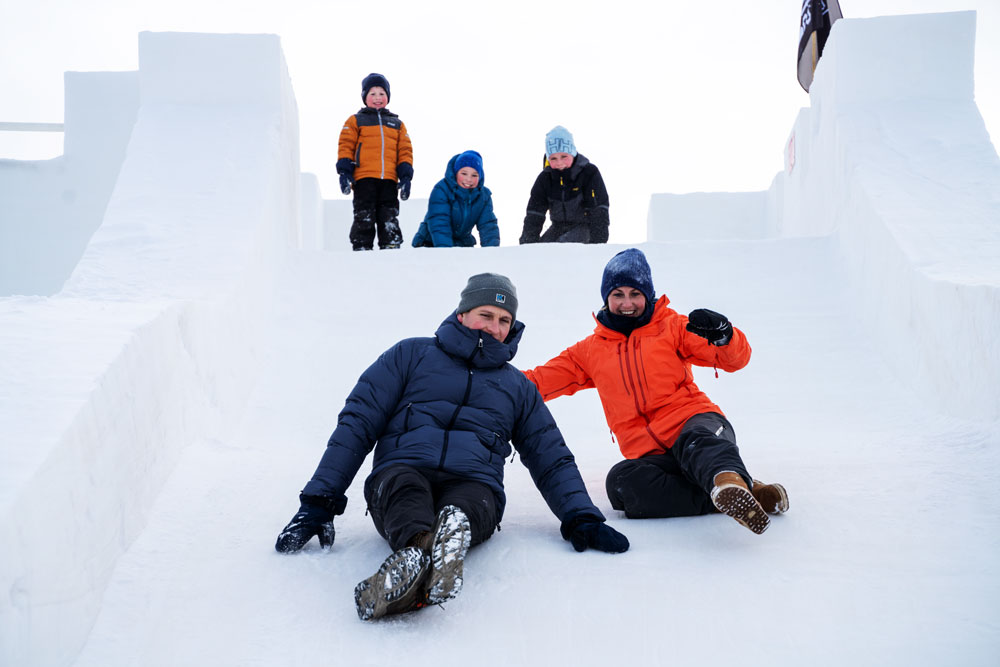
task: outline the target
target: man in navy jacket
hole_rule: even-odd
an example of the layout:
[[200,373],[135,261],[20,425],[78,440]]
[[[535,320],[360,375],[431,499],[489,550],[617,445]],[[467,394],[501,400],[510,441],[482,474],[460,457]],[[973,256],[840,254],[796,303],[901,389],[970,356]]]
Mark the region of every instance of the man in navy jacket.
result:
[[467,549],[490,538],[504,511],[503,466],[514,445],[552,512],[561,520],[561,533],[579,552],[589,547],[615,553],[628,550],[629,540],[609,526],[590,498],[571,453],[535,386],[511,364],[525,325],[516,320],[517,296],[513,284],[504,276],[485,272],[471,277],[462,293],[458,308],[441,323],[434,337],[404,339],[385,352],[364,372],[350,394],[316,472],[300,494],[300,509],[279,536],[275,548],[282,553],[298,551],[315,535],[324,548],[332,545],[334,538],[333,518],[343,512],[347,502],[345,493],[368,454],[374,447],[373,468],[364,485],[365,499],[376,528],[394,550],[375,574],[357,585],[354,596],[360,619],[367,620],[443,602],[459,594],[463,579],[463,562]]

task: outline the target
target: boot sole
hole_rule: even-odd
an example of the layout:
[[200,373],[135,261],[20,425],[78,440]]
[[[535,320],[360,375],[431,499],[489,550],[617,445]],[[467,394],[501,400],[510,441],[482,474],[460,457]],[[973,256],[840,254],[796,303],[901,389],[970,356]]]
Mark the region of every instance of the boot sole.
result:
[[762,534],[770,526],[770,520],[763,508],[748,489],[732,484],[714,488],[711,496],[712,502],[719,511],[731,517],[745,527],[757,534]]
[[435,528],[432,546],[430,551],[431,571],[428,579],[426,600],[428,604],[438,604],[454,598],[460,593],[463,583],[464,560],[471,543],[471,528],[468,518],[462,510],[454,506],[446,506],[439,514]]
[[355,602],[359,618],[366,621],[376,619],[389,614],[402,613],[420,607],[422,602],[420,593],[422,585],[430,569],[430,556],[421,549],[414,547],[407,547],[391,554],[382,564],[376,573],[358,584],[355,589]]

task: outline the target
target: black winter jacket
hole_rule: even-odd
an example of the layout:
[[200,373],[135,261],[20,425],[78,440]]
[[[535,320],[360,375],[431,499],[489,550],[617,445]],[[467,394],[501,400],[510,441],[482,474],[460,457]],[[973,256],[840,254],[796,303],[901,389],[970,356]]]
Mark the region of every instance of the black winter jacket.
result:
[[513,444],[552,512],[562,521],[587,515],[604,522],[603,514],[593,505],[571,453],[534,384],[508,362],[514,357],[524,325],[517,320],[506,343],[478,330],[469,329],[459,322],[454,311],[439,327],[433,338],[407,338],[387,350],[365,371],[350,394],[319,465],[303,494],[330,497],[339,515],[346,504],[345,493],[369,452],[374,448],[373,474],[394,463],[445,471],[484,483],[495,492],[501,516],[506,502],[503,487],[504,464]]
[[[523,244],[539,242],[565,242],[606,243],[608,239],[609,217],[609,197],[599,170],[583,154],[578,154],[568,169],[557,171],[547,165],[538,176],[531,190],[522,233],[519,242]],[[547,212],[552,225],[542,234]]]

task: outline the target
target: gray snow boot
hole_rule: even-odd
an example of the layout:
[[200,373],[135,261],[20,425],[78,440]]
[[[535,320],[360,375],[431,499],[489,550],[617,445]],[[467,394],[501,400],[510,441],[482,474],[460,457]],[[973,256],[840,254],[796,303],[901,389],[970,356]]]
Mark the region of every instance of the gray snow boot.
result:
[[403,613],[425,606],[423,590],[430,568],[431,558],[424,550],[411,546],[399,550],[390,555],[382,564],[377,572],[357,585],[355,589],[355,601],[358,615],[361,620],[373,620],[386,615]]
[[425,586],[427,604],[439,604],[454,598],[460,593],[463,583],[464,560],[471,543],[471,529],[469,519],[461,509],[451,504],[441,509],[438,514],[433,533],[433,539],[430,548],[431,571]]
[[719,511],[731,517],[756,534],[761,534],[770,526],[770,520],[764,509],[753,495],[740,475],[734,472],[719,472],[714,479],[714,486],[710,495],[712,502]]

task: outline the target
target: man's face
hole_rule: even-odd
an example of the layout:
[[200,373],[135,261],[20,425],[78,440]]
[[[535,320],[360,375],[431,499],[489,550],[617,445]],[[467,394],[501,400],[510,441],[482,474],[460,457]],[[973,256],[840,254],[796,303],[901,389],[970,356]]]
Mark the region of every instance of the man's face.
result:
[[497,306],[484,305],[476,307],[465,313],[461,313],[457,315],[459,322],[468,328],[475,330],[483,330],[497,340],[503,342],[509,334],[514,319],[509,312]]
[[629,317],[638,317],[642,315],[646,306],[646,299],[642,292],[635,288],[626,286],[613,289],[608,298],[608,308],[612,314]]

